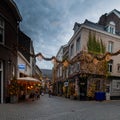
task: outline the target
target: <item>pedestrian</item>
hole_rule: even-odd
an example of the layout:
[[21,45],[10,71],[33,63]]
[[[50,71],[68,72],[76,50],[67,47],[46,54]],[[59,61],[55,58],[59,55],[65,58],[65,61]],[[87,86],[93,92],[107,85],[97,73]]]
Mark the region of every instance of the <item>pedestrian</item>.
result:
[[48,91],[49,97],[51,97],[51,90]]

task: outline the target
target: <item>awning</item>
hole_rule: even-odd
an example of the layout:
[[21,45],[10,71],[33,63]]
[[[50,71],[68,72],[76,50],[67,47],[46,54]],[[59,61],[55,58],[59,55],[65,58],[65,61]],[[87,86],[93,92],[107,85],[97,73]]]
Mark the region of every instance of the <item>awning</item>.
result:
[[35,82],[39,82],[41,81],[37,79],[32,77],[20,77],[22,78],[17,78],[18,81],[22,81]]

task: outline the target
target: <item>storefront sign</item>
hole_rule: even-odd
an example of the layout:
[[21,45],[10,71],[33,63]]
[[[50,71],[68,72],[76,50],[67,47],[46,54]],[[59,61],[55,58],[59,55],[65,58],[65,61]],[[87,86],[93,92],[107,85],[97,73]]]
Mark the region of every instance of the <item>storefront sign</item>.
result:
[[26,67],[25,64],[19,64],[18,67],[19,70],[25,70]]

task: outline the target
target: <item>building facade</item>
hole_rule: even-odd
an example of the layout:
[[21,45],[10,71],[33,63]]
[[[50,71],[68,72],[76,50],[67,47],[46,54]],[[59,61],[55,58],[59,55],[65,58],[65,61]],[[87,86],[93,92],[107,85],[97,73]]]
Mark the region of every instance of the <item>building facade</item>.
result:
[[30,56],[32,45],[32,41],[26,34],[21,31],[19,31],[19,36],[18,45],[19,43],[18,48],[18,76],[16,77],[20,78],[18,77],[32,76],[32,69],[33,71],[32,67],[34,66],[33,63],[32,59],[33,61],[31,54]]
[[[69,88],[68,93],[71,94],[71,93],[75,96],[79,96],[80,99],[87,99],[90,94],[93,98],[94,97],[92,92],[90,92],[94,90],[94,93],[98,91],[110,93],[111,99],[116,99],[120,97],[119,80],[120,80],[119,65],[120,55],[114,56],[108,61],[107,61],[106,65],[107,65],[106,69],[103,69],[103,63],[99,61],[89,64],[88,63],[93,55],[101,56],[107,52],[112,53],[114,53],[119,50],[120,40],[120,26],[119,28],[120,20],[120,13],[118,10],[114,9],[114,10],[101,16],[98,23],[94,23],[90,21],[86,20],[82,24],[76,23],[74,25],[74,29],[73,27],[74,32],[73,36],[71,38],[68,43],[68,49],[69,53],[68,60],[72,62],[72,64],[69,64],[68,69],[68,76]],[[85,55],[86,53],[90,53],[92,52],[93,53],[86,56]],[[106,74],[107,76],[109,73],[109,77],[106,78]]]
[[19,23],[22,19],[18,9],[17,8],[16,4],[11,0],[6,0],[8,1],[1,1],[0,6],[0,82],[0,103],[4,103],[7,96],[8,96],[8,92],[7,88],[10,81],[14,76],[17,76],[17,53],[18,35],[18,31]]

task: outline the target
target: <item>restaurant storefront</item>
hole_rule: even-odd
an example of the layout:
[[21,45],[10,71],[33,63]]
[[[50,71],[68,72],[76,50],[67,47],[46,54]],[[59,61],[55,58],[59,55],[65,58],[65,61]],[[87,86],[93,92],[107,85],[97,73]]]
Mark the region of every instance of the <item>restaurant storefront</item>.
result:
[[[40,96],[41,82],[37,79],[30,77],[20,77],[22,78],[18,78],[15,80],[11,81],[11,84],[9,86],[9,94],[10,94],[9,98],[9,102],[13,103],[18,102],[19,102],[30,99],[30,95],[33,94],[34,94],[34,98],[39,96]],[[14,101],[13,99],[14,97]],[[37,93],[37,96],[36,95]]]

